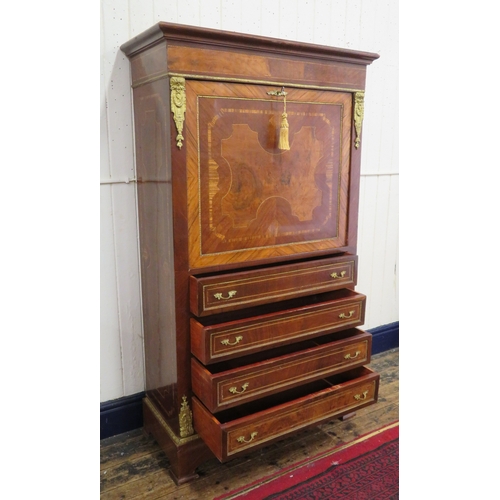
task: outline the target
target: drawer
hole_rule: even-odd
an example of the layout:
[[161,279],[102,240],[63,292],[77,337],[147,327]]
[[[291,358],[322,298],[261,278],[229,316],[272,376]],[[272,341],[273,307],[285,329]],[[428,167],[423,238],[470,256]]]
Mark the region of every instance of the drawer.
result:
[[[366,296],[350,290],[344,289],[324,294],[297,299],[265,308],[268,313],[257,316],[241,315],[223,323],[217,323],[213,317],[199,319],[191,318],[191,352],[205,365],[253,353],[291,343],[297,342],[364,324]],[[282,305],[287,309],[279,309]]]
[[190,308],[192,313],[197,316],[203,316],[255,306],[344,288],[355,287],[357,274],[357,256],[349,255],[312,260],[305,262],[296,263],[212,276],[190,276]]
[[194,428],[218,459],[222,462],[285,437],[299,430],[360,409],[377,402],[380,376],[365,366],[309,384],[254,403],[222,412],[216,416],[212,415],[196,397],[192,399]]
[[212,413],[286,390],[355,367],[366,364],[370,362],[372,335],[357,329],[351,329],[345,331],[308,341],[289,345],[268,351],[204,367],[195,357],[191,358],[192,380],[192,389],[194,393]]

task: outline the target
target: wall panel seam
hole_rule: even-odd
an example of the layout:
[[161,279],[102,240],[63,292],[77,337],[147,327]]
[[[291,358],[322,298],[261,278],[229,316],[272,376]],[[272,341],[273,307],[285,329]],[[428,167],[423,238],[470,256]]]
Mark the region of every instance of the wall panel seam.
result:
[[359,174],[363,177],[376,176],[398,176],[399,174],[399,172],[379,172],[375,173],[363,173]]
[[118,258],[116,250],[116,225],[115,220],[114,197],[114,190],[112,185],[111,188],[111,197],[112,220],[113,232],[113,249],[115,268],[116,269],[115,276],[115,284],[117,292],[116,299],[118,318],[118,330],[119,336],[121,369],[122,391],[122,397],[125,393],[125,379],[124,370],[123,347],[124,343],[122,327],[121,320],[121,308],[119,291],[118,262]]

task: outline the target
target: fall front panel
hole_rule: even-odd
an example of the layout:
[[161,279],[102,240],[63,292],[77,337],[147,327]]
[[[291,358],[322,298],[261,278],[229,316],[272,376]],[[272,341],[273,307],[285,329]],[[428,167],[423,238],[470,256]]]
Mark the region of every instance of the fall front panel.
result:
[[[346,215],[349,198],[350,141],[352,99],[350,93],[286,88],[286,104],[283,96],[267,95],[272,87],[213,82],[187,81],[186,144],[188,187],[190,267],[195,268],[231,263],[258,261],[296,254],[340,250],[347,246],[348,222]],[[281,149],[280,136],[284,128],[281,117],[286,108],[288,149]]]

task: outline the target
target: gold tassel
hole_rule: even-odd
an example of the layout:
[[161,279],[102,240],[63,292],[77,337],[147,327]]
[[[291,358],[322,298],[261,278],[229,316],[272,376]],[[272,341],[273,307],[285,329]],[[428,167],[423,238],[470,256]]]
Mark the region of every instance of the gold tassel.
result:
[[289,125],[287,120],[286,105],[286,93],[283,86],[281,91],[276,90],[267,92],[268,95],[278,96],[284,98],[284,111],[281,116],[280,127],[280,132],[278,144],[278,149],[283,150],[290,150],[289,141]]
[[280,133],[278,147],[281,150],[290,150],[288,133],[289,125],[287,119],[287,114],[288,113],[284,112],[281,117],[280,128]]

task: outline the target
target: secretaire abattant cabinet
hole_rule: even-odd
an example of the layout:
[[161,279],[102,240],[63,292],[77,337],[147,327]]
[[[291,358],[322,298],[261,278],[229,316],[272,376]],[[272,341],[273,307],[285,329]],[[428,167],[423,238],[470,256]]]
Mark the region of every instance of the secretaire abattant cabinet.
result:
[[313,425],[350,414],[377,401],[379,376],[370,369],[371,335],[357,328],[364,323],[366,297],[355,291],[357,276],[357,224],[364,93],[367,66],[377,58],[376,54],[161,22],[120,47],[130,60],[133,93],[146,375],[146,396],[144,400],[144,427],[163,447],[171,463],[170,471],[178,484],[196,477],[195,468],[213,455],[223,462]]

